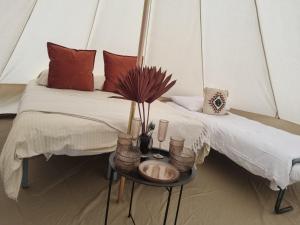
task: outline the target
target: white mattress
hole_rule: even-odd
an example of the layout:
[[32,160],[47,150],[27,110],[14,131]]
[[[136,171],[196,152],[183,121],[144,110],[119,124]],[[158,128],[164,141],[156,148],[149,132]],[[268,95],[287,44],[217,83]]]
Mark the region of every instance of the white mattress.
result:
[[292,159],[300,157],[300,136],[289,133],[237,115],[229,113],[228,115],[222,116],[217,116],[209,115],[198,112],[192,112],[172,102],[168,103],[168,104],[185,113],[191,117],[199,119],[206,124],[210,133],[210,139],[211,147],[230,158],[232,160],[252,173],[261,176],[270,180],[270,181],[283,188],[290,184],[300,181],[300,164],[292,165]]
[[[22,159],[42,154],[49,156],[53,154],[82,155],[98,154],[113,150],[116,144],[117,134],[121,131],[126,132],[128,121],[128,116],[131,102],[123,100],[109,97],[115,94],[100,91],[88,92],[84,92],[72,90],[67,90],[53,89],[37,85],[35,81],[31,81],[27,86],[20,103],[18,113],[0,156],[0,170],[6,194],[11,198],[16,199],[18,195],[22,173]],[[184,136],[186,146],[198,152],[198,156],[199,161],[206,155],[209,144],[208,132],[204,124],[200,120],[186,118],[184,114],[166,104],[156,101],[151,106],[150,119],[157,125],[160,119],[169,119],[168,136]],[[157,133],[157,128],[152,135],[156,141]],[[162,146],[167,147],[169,142],[165,142]]]
[[[13,129],[18,129],[18,134],[15,138],[22,140],[25,142],[20,141],[18,147],[23,150],[18,152],[18,157],[22,158],[25,157],[30,157],[41,154],[44,154],[47,158],[53,154],[56,155],[67,155],[71,156],[90,155],[94,155],[112,151],[116,148],[116,141],[119,131],[111,127],[104,123],[66,115],[40,112],[24,112],[16,118],[19,121],[14,121]],[[36,146],[27,146],[29,143]]]

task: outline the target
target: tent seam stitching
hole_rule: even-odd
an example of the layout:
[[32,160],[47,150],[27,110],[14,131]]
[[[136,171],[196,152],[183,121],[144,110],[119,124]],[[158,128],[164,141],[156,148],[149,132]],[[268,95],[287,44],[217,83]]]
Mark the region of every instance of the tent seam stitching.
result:
[[89,47],[91,38],[94,31],[94,27],[96,22],[96,20],[99,10],[99,8],[101,0],[98,0],[96,8],[93,19],[93,21],[89,34],[86,46],[85,48],[87,49]]
[[13,48],[13,49],[10,54],[7,61],[6,61],[5,65],[2,70],[0,74],[1,74],[0,77],[0,81],[4,79],[7,76],[3,76],[3,72],[6,70],[7,66],[9,63],[15,51],[15,50],[17,47],[20,40],[23,35],[24,32],[31,17],[35,9],[36,5],[38,1],[39,0],[36,0],[32,8],[27,20],[26,21],[26,22],[23,27],[21,33],[18,38]]
[[265,60],[267,72],[271,90],[272,92],[274,103],[276,110],[276,112],[275,117],[279,119],[280,119],[279,114],[278,107],[276,99],[275,94],[271,77],[269,66],[269,62],[268,62],[266,50],[263,37],[261,24],[258,7],[257,4],[257,0],[254,0],[255,7],[256,11],[257,20],[259,31],[262,47]]

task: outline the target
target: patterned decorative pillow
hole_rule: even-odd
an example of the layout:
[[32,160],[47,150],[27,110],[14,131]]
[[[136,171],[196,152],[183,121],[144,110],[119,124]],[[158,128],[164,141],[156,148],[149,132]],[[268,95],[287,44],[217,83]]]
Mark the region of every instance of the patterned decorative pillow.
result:
[[207,114],[216,115],[224,115],[227,113],[226,106],[228,96],[228,92],[227,90],[223,90],[211,88],[207,88],[207,86],[204,90],[204,99],[203,112]]

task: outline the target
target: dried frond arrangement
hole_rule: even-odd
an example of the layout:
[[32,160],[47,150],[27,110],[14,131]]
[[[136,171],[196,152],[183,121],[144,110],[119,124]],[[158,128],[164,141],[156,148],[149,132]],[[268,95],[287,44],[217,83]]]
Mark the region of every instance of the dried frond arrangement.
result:
[[[139,113],[140,118],[142,122],[142,133],[146,135],[149,131],[149,122],[150,104],[160,97],[170,89],[176,82],[176,80],[171,81],[172,75],[166,75],[166,71],[162,71],[160,67],[158,71],[156,67],[149,67],[137,67],[129,71],[126,76],[119,80],[118,92],[125,99],[137,102]],[[145,103],[148,103],[147,112],[145,110]]]

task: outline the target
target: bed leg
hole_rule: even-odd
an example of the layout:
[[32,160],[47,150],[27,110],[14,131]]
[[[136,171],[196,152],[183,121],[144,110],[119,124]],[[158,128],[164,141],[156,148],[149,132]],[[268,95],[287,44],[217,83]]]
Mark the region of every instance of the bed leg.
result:
[[279,190],[277,198],[275,205],[274,210],[276,214],[282,214],[290,211],[294,209],[293,208],[292,206],[289,206],[281,208],[281,204],[285,194],[286,188],[285,189],[281,189],[279,186]]
[[28,158],[24,158],[23,161],[22,168],[23,166],[23,171],[21,185],[23,189],[29,188],[29,183],[28,179],[29,167],[28,169],[29,165],[29,160]]
[[107,173],[106,178],[109,179],[110,179],[111,173],[112,171],[113,180],[112,178],[113,181],[117,181],[118,180],[118,176],[117,172],[113,170],[113,172],[112,169],[109,164],[108,162]]

